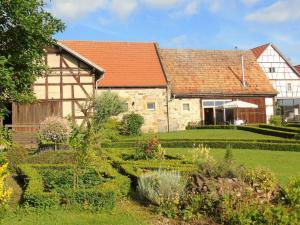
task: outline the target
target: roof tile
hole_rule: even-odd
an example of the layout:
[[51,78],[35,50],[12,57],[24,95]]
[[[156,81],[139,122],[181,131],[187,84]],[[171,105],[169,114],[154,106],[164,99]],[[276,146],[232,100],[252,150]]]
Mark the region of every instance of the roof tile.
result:
[[125,42],[109,42],[87,41],[60,41],[65,45],[85,57],[89,60],[103,68],[105,71],[104,77],[97,84],[102,87],[143,87],[166,86],[167,84],[157,53],[155,43]]

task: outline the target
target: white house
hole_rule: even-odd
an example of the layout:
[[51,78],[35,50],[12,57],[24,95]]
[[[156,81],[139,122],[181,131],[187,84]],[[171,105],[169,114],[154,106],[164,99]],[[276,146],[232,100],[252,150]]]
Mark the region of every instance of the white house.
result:
[[289,120],[298,119],[299,115],[300,105],[300,74],[297,70],[290,62],[279,50],[274,44],[270,43],[252,49],[252,51],[256,57],[259,64],[271,82],[273,86],[278,92],[277,99],[277,103],[278,109],[277,113],[281,113],[285,119]]

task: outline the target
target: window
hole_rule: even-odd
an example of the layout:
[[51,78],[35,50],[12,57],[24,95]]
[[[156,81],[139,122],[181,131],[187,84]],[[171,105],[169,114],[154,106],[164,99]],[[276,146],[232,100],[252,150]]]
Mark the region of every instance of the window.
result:
[[293,84],[289,83],[287,85],[287,91],[292,91],[292,85]]
[[276,69],[275,71],[275,67],[270,67],[269,69],[269,73],[275,73]]
[[148,103],[147,104],[147,109],[150,110],[155,110],[155,103],[154,102],[150,102]]
[[190,111],[190,104],[188,103],[184,103],[183,106],[183,111]]

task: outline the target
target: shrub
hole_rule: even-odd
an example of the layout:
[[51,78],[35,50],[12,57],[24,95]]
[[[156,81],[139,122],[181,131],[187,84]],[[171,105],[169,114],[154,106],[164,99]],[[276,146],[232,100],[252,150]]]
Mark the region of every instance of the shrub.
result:
[[144,122],[144,118],[140,115],[135,113],[131,113],[123,116],[121,123],[120,132],[123,135],[140,135],[141,133],[141,128]]
[[23,177],[26,189],[23,196],[24,200],[24,204],[30,206],[37,208],[43,208],[43,209],[57,206],[59,203],[59,197],[57,193],[45,192],[44,191],[43,181],[41,176],[36,169],[28,165],[24,164],[25,165],[20,165],[18,168],[18,172],[21,177]]
[[125,111],[125,106],[124,106],[126,102],[118,96],[119,95],[110,91],[106,91],[96,98],[95,103],[95,109],[94,122],[99,126],[106,122],[110,117],[119,115],[121,113]]
[[9,174],[8,175],[8,171],[7,166],[8,168],[8,163],[4,163],[6,164],[0,164],[0,210],[3,210],[7,205],[9,200],[12,193],[12,189],[6,187],[6,179]]
[[271,125],[278,126],[282,126],[282,121],[283,121],[281,116],[277,115],[272,116],[269,120],[269,122]]
[[242,130],[250,131],[255,133],[259,133],[261,134],[273,136],[285,138],[294,138],[296,134],[295,132],[287,132],[278,130],[274,130],[263,128],[247,126],[238,126],[237,129]]
[[120,127],[120,123],[118,120],[114,119],[108,119],[103,125],[100,130],[100,136],[102,140],[102,142],[111,142],[116,141],[118,140],[120,136],[119,131]]
[[292,207],[296,208],[300,210],[300,179],[295,177],[294,177],[290,179],[284,190],[285,190],[285,198],[288,204]]
[[263,191],[266,195],[267,199],[270,199],[271,195],[275,190],[277,187],[277,180],[273,172],[268,169],[263,168],[259,168],[251,169],[243,168],[239,171],[239,175],[241,179],[252,187],[258,192]]
[[4,127],[0,125],[0,151],[2,147],[3,148],[8,148],[11,144],[11,132],[7,129]]
[[57,147],[57,143],[60,143],[67,140],[69,138],[71,130],[67,120],[60,117],[59,117],[54,116],[46,118],[40,125],[39,135],[40,134],[41,141],[45,141],[50,142],[55,144],[55,151]]
[[138,182],[138,190],[142,198],[147,200],[154,205],[161,206],[168,203],[178,205],[179,203],[180,196],[183,190],[183,186],[181,176],[178,172],[163,171],[159,171],[151,173],[147,173],[141,176]]
[[138,145],[136,151],[134,155],[134,159],[138,160],[143,159],[163,159],[165,154],[165,150],[162,148],[160,143],[157,137],[153,137],[149,139],[147,143],[143,143]]
[[7,152],[7,158],[9,162],[9,166],[14,169],[16,169],[18,165],[24,163],[26,161],[28,154],[28,150],[22,147],[17,145],[14,145],[10,147]]

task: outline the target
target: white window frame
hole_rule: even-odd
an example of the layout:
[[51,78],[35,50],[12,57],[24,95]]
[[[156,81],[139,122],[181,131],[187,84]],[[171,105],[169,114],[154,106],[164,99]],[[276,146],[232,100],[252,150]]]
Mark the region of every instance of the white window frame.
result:
[[[156,103],[154,102],[147,102],[147,110],[151,111],[155,111],[156,109]],[[153,108],[149,108],[150,104],[151,105],[155,106]]]
[[[183,103],[182,106],[183,111],[190,111],[190,103]],[[187,106],[187,108],[184,107]]]

